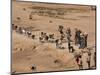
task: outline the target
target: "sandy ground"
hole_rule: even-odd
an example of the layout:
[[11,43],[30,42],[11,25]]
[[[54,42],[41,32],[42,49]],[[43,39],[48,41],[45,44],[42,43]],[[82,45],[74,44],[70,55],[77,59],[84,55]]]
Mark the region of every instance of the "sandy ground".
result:
[[[88,37],[88,46],[92,46],[95,45],[95,11],[90,9],[90,6],[86,6],[70,5],[66,5],[48,4],[40,3],[24,2],[20,2],[12,1],[12,23],[13,23],[18,26],[23,27],[31,27],[32,31],[33,32],[31,33],[36,35],[35,41],[30,38],[24,35],[17,33],[13,30],[12,31],[12,72],[15,71],[17,72],[15,73],[31,72],[33,71],[29,68],[34,64],[35,64],[37,68],[36,68],[35,72],[41,72],[52,71],[69,70],[75,70],[79,69],[75,61],[73,53],[70,53],[68,52],[67,43],[64,44],[65,49],[57,49],[55,43],[40,43],[38,39],[39,36],[41,31],[43,31],[49,33],[54,33],[56,38],[57,38],[60,36],[58,31],[57,30],[59,25],[63,25],[65,29],[68,27],[70,27],[72,31],[72,41],[74,38],[74,32],[75,34],[74,28],[78,28],[82,30],[83,32],[87,32],[89,36]],[[31,21],[29,18],[29,14],[35,10],[31,8],[34,7],[42,7],[55,9],[62,8],[62,9],[68,11],[64,14],[66,15],[61,16],[64,18],[59,18],[44,16],[40,16],[36,14],[32,16],[33,18]],[[83,69],[88,69],[87,65],[86,60],[87,53],[84,53],[82,57],[83,63]],[[91,66],[94,66],[93,56],[92,54],[91,62]],[[74,44],[72,45],[75,47],[76,51],[80,51],[77,46],[74,46]],[[55,60],[60,60],[56,63],[54,63]],[[21,19],[19,20],[15,18],[20,17]],[[95,47],[92,51],[92,53],[95,51]],[[27,10],[23,10],[24,7]],[[52,21],[52,23],[51,23],[48,21]]]

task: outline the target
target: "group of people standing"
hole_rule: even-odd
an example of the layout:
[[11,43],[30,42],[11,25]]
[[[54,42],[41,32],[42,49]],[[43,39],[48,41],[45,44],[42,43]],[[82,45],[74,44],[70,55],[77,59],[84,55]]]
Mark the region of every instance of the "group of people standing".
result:
[[[76,45],[80,46],[79,47],[79,49],[83,49],[87,47],[87,42],[88,34],[86,32],[84,33],[79,29],[75,28],[75,38],[74,36],[75,40],[74,38],[75,44]],[[68,27],[65,31],[64,33],[64,27],[60,25],[58,29],[59,32],[61,36],[59,40],[61,40],[61,42],[66,39],[66,40],[68,43],[68,47],[69,51],[70,49],[72,46],[71,47],[71,42],[73,42],[71,38],[72,36],[71,31],[72,30]],[[64,40],[64,38],[65,38],[65,39]]]
[[81,30],[76,28],[75,31],[75,45],[78,45],[79,43],[79,49],[83,49],[87,47],[87,40],[88,34],[86,32],[84,33],[83,34]]

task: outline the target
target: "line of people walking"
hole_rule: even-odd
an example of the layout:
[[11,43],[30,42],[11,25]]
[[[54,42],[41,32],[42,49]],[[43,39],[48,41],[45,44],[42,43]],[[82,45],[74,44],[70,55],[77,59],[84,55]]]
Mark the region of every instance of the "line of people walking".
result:
[[[80,50],[86,48],[87,48],[87,42],[88,34],[86,32],[84,33],[79,29],[75,28],[75,33],[74,40],[73,40],[70,38],[74,35],[71,34],[71,29],[68,27],[65,31],[64,28],[61,24],[60,26],[59,24],[58,31],[60,35],[60,37],[55,37],[54,33],[52,33],[40,32],[40,34],[38,38],[39,40],[39,42],[44,43],[55,43],[56,47],[56,48],[60,49],[64,49],[66,48],[62,46],[63,43],[67,43],[67,46],[65,47],[68,47],[69,53],[74,53],[75,51],[75,49],[72,43],[73,42],[75,42],[75,45],[79,47]],[[36,36],[37,35],[32,34],[32,32],[28,30],[27,29],[27,28],[17,26],[17,25],[12,24],[12,29],[16,31],[16,32],[32,38],[34,40]],[[82,55],[79,55],[75,56],[75,58],[76,62],[79,67],[79,69],[83,69],[83,64],[82,66],[83,62],[82,59]],[[90,70],[91,65],[90,67],[90,65],[91,59],[90,61],[91,57],[91,52],[92,51],[88,50],[89,51],[88,54],[87,63]],[[96,60],[96,55],[94,52],[94,63]]]

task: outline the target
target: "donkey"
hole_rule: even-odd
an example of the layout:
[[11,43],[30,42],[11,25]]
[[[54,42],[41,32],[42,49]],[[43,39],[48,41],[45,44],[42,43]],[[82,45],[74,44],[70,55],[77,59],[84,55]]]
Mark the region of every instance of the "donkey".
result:
[[49,40],[51,43],[55,42],[54,38],[54,34],[49,34]]
[[32,33],[30,32],[32,31],[27,31],[28,38],[29,37],[30,37]]
[[35,35],[32,35],[32,39],[35,39]]

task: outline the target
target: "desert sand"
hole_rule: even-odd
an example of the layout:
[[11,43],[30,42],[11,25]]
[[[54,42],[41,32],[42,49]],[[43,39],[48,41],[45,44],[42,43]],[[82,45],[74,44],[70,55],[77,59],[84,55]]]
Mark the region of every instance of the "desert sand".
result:
[[[36,65],[36,70],[33,71],[36,72],[42,72],[53,71],[72,70],[77,70],[79,69],[78,66],[75,61],[73,53],[69,53],[67,46],[67,42],[63,44],[65,48],[66,49],[57,49],[55,43],[40,43],[38,38],[39,38],[41,30],[42,31],[48,33],[54,33],[56,38],[59,38],[60,36],[58,31],[58,26],[60,25],[64,26],[65,29],[69,27],[71,28],[72,34],[72,40],[74,40],[74,37],[75,33],[74,29],[77,28],[81,29],[83,32],[87,32],[88,34],[88,47],[96,45],[95,44],[95,34],[96,36],[95,27],[96,22],[95,24],[96,11],[95,10],[91,10],[91,6],[72,5],[68,4],[54,4],[44,3],[30,2],[26,2],[12,1],[12,23],[20,27],[22,27],[29,28],[32,32],[32,34],[36,35],[36,38],[34,40],[29,37],[26,36],[18,33],[16,31],[12,30],[12,72],[16,71],[16,73],[27,73],[34,72],[30,69],[32,65]],[[58,15],[57,17],[45,15],[40,15],[36,13],[32,14],[32,18],[30,21],[29,16],[29,14],[33,11],[39,11],[39,7],[43,8],[47,8],[47,10],[51,10],[53,11],[57,9],[60,9],[60,11],[64,12],[64,15],[60,16]],[[86,61],[86,56],[88,55],[84,53],[82,58],[83,62],[83,69],[88,69]],[[79,50],[78,47],[74,45],[74,42],[73,45],[76,51],[79,52],[80,52],[80,48]],[[91,62],[91,66],[94,66],[93,56],[92,55]],[[95,52],[95,47],[92,49],[92,53]],[[20,17],[20,20],[17,19],[17,17]],[[37,9],[34,8],[37,7]],[[49,22],[52,21],[52,23]],[[54,61],[58,60],[57,61],[57,62]]]

